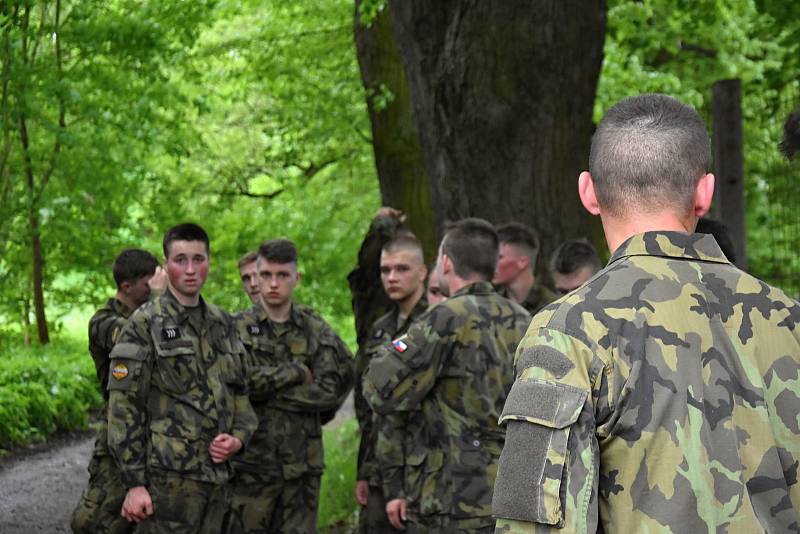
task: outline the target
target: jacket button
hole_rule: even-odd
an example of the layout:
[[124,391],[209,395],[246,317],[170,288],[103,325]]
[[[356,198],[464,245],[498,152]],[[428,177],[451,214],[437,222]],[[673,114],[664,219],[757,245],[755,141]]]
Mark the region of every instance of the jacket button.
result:
[[477,448],[478,447],[481,445],[481,442],[477,439],[472,442],[473,446]]

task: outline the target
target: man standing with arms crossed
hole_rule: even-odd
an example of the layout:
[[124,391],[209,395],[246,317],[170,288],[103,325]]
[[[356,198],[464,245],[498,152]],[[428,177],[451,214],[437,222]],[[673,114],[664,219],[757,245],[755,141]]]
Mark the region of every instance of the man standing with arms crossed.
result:
[[166,232],[163,243],[168,284],[165,294],[135,311],[112,351],[109,384],[109,446],[118,464],[122,481],[128,489],[121,513],[127,519],[138,523],[137,533],[191,534],[222,531],[228,509],[227,482],[233,472],[228,460],[239,451],[256,428],[257,421],[248,398],[242,361],[244,351],[229,316],[203,299],[200,292],[207,278],[209,266],[209,241],[206,232],[194,223],[176,225]]
[[308,534],[316,532],[320,479],[323,469],[322,423],[328,420],[343,401],[353,384],[352,356],[343,342],[315,311],[292,301],[293,292],[300,280],[297,264],[297,251],[293,242],[285,239],[265,241],[259,248],[257,262],[263,308],[243,313],[237,320],[238,331],[247,349],[246,364],[252,401],[259,420],[258,430],[242,455],[234,463],[237,473],[233,486],[233,503],[231,533],[257,533]]
[[[134,526],[119,514],[127,490],[119,479],[119,474],[108,448],[106,412],[108,399],[107,385],[109,374],[109,354],[133,311],[146,302],[151,294],[151,289],[163,289],[165,276],[154,256],[148,252],[140,249],[125,249],[117,256],[111,268],[118,292],[89,320],[89,351],[94,361],[99,382],[102,389],[105,402],[97,428],[97,436],[89,467],[90,479],[73,514],[71,528],[74,534],[119,534],[132,532]],[[155,276],[158,269],[159,277]]]
[[[382,417],[372,412],[363,395],[363,376],[371,359],[375,356],[379,348],[404,333],[415,319],[425,312],[427,305],[425,297],[425,281],[427,273],[421,243],[410,235],[401,235],[386,243],[383,247],[380,258],[380,276],[385,291],[394,304],[394,309],[379,318],[373,325],[362,349],[356,355],[356,382],[354,400],[361,433],[355,494],[362,508],[359,518],[359,531],[365,533],[391,532],[392,528],[387,518],[384,487],[393,496],[401,495],[403,489],[404,461],[404,451],[403,434],[396,435],[395,430],[406,431],[409,425],[419,424],[404,417]],[[381,462],[378,457],[378,440],[383,442],[380,447],[386,461]]]
[[[418,521],[394,525],[412,532],[447,533],[490,533],[495,528],[491,513],[491,495],[497,462],[503,442],[503,433],[497,422],[505,399],[513,381],[513,354],[530,320],[529,314],[517,304],[498,295],[490,283],[497,262],[498,240],[494,227],[483,219],[466,219],[452,225],[441,242],[437,264],[441,290],[449,298],[422,315],[403,336],[382,347],[370,364],[364,380],[364,395],[377,414],[405,413],[420,410],[426,445]],[[396,514],[401,521],[409,520],[402,497]]]
[[535,318],[517,353],[517,378],[501,417],[508,430],[494,493],[493,512],[498,517],[497,532],[663,532],[797,532],[800,521],[800,486],[797,475],[800,452],[800,305],[780,291],[730,265],[712,236],[693,233],[697,219],[708,211],[714,190],[714,175],[706,173],[710,147],[703,122],[695,110],[668,96],[651,94],[624,99],[607,112],[593,137],[589,172],[582,172],[578,181],[580,200],[590,213],[600,216],[612,256],[608,265],[590,281]]

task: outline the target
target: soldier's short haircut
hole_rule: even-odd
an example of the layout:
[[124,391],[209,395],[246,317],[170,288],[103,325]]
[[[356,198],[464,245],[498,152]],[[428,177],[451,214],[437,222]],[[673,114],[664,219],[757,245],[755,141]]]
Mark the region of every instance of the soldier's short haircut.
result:
[[512,245],[519,249],[522,254],[529,257],[532,270],[534,268],[540,247],[540,241],[537,232],[531,227],[518,222],[512,222],[497,226],[497,234],[500,243]]
[[256,261],[258,255],[257,251],[249,251],[238,260],[238,265],[239,269],[247,265]]
[[389,254],[404,250],[411,251],[414,255],[420,265],[424,265],[424,254],[422,245],[416,237],[412,234],[398,234],[398,235],[383,245],[382,252]]
[[723,253],[731,263],[735,263],[736,259],[735,247],[731,236],[727,226],[720,222],[715,220],[704,218],[700,218],[697,223],[695,232],[699,233],[712,235],[715,239]]
[[115,259],[112,266],[113,276],[118,290],[124,282],[132,283],[143,277],[148,277],[153,276],[159,264],[156,258],[150,252],[140,249],[130,248],[122,251]]
[[563,275],[568,275],[573,273],[584,267],[590,267],[593,274],[600,270],[601,266],[599,257],[594,247],[586,239],[571,239],[560,244],[552,253],[549,266],[552,273],[559,273]]
[[448,225],[446,233],[441,245],[442,253],[447,255],[453,263],[455,272],[461,279],[477,275],[484,280],[491,280],[494,274],[498,256],[499,243],[497,233],[493,225],[485,220],[478,218],[467,218]]
[[290,263],[297,263],[298,256],[296,247],[293,241],[286,239],[275,239],[268,240],[261,244],[258,250],[258,256],[270,262],[283,264]]
[[205,244],[206,252],[210,254],[210,247],[208,234],[202,227],[194,223],[182,223],[168,229],[163,238],[163,251],[165,257],[169,257],[171,243],[175,241],[199,241]]
[[666,209],[680,209],[683,213],[691,210],[696,184],[708,167],[710,154],[708,137],[704,122],[693,108],[671,97],[660,94],[646,94],[623,99],[607,112],[598,126],[592,140],[589,165],[599,205],[612,215],[617,216],[630,212],[649,213]]

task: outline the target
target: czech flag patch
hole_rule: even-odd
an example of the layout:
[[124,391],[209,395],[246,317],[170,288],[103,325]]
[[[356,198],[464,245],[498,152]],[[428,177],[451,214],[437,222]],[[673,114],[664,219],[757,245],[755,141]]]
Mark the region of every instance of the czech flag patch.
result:
[[395,339],[392,343],[396,351],[401,353],[405,352],[408,348],[408,346],[405,342],[400,339]]

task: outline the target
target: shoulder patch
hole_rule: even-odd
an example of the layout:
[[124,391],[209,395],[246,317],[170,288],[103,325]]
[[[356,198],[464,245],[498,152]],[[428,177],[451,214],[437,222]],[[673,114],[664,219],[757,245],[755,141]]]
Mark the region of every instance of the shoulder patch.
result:
[[402,353],[408,350],[408,345],[404,342],[402,337],[392,341],[392,344],[394,348],[397,352]]
[[261,335],[261,329],[260,325],[256,324],[250,324],[252,325],[248,325],[247,329],[249,334],[254,336],[258,336]]
[[181,338],[181,330],[177,327],[168,327],[162,329],[161,333],[162,341],[169,341]]
[[112,369],[111,374],[115,380],[120,381],[127,377],[129,373],[128,367],[123,363],[117,363]]

